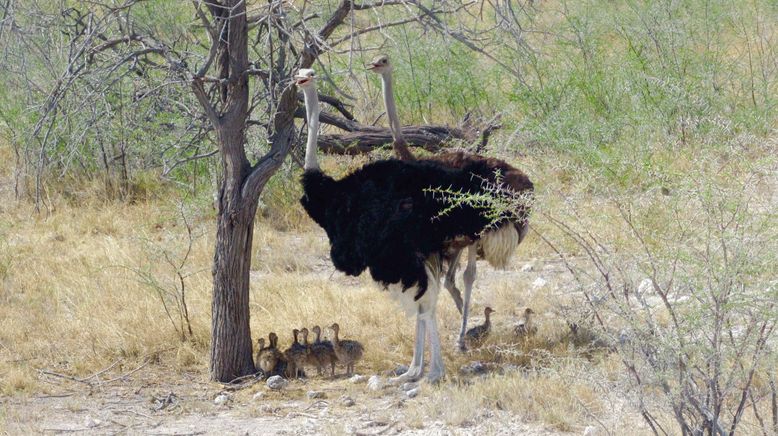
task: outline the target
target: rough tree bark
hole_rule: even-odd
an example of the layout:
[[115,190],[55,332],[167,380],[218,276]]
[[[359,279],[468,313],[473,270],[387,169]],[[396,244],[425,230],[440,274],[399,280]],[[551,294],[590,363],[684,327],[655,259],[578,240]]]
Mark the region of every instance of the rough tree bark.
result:
[[[209,3],[209,9],[216,23],[220,20],[226,23],[219,35],[212,35],[213,44],[219,45],[212,53],[216,64],[220,95],[223,108],[220,112],[213,106],[203,85],[206,80],[205,69],[193,78],[192,85],[194,91],[215,129],[223,167],[223,180],[220,188],[215,255],[213,263],[212,334],[210,354],[210,378],[215,381],[228,382],[255,372],[250,331],[249,286],[254,221],[260,193],[269,179],[278,169],[289,152],[295,137],[294,115],[298,105],[296,88],[292,83],[282,91],[274,117],[269,152],[252,166],[247,158],[244,146],[250,103],[249,89],[248,32],[245,0],[224,0],[217,7],[215,2]],[[353,6],[350,0],[343,0],[316,37],[320,41],[325,40],[345,18]],[[311,45],[300,55],[299,66],[306,69],[312,65],[319,53],[318,45]]]
[[246,121],[248,117],[249,97],[248,76],[244,74],[249,65],[245,3],[241,0],[226,0],[219,6],[211,6],[210,10],[216,22],[223,21],[226,37],[214,39],[213,43],[218,45],[215,58],[218,77],[227,81],[221,88],[221,101],[224,106],[223,113],[217,113],[206,96],[201,81],[195,78],[193,88],[214,126],[222,159],[223,177],[219,193],[216,244],[213,265],[212,329],[210,361],[210,375],[213,380],[229,381],[254,371],[249,323],[249,276],[254,219],[258,201],[259,192],[248,192],[244,196],[243,187],[252,170],[244,149]]

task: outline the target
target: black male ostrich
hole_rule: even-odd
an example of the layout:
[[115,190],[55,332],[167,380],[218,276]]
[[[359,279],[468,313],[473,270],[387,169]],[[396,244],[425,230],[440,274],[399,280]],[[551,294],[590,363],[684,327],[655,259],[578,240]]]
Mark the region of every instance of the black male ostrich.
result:
[[[485,232],[478,239],[459,237],[445,242],[444,257],[448,265],[445,282],[445,286],[454,300],[463,317],[457,344],[462,352],[466,350],[466,335],[471,293],[476,274],[476,259],[479,254],[495,267],[505,267],[511,256],[528,232],[529,203],[517,202],[517,207],[510,220],[506,220],[503,224]],[[433,161],[452,169],[478,168],[480,172],[472,171],[477,177],[495,187],[499,184],[501,188],[518,195],[531,195],[535,187],[524,173],[500,159],[486,157],[475,154],[458,151],[436,155],[422,161]],[[366,68],[381,75],[383,96],[393,138],[393,147],[398,158],[405,161],[415,161],[416,159],[409,149],[403,135],[392,88],[392,65],[386,55],[378,55]],[[466,246],[468,250],[468,262],[462,277],[465,285],[464,302],[455,284],[455,279],[461,253]]]
[[425,190],[432,187],[446,187],[466,193],[484,193],[480,180],[471,176],[489,172],[482,162],[475,162],[460,169],[453,169],[432,161],[406,162],[392,159],[370,163],[337,181],[320,170],[316,157],[319,110],[314,71],[302,68],[296,77],[296,83],[304,92],[308,124],[302,204],[309,216],[326,231],[331,245],[331,257],[335,268],[350,275],[359,275],[367,268],[373,278],[396,298],[410,314],[416,314],[416,335],[413,359],[407,372],[392,381],[416,380],[422,375],[425,336],[428,330],[430,337],[431,361],[428,380],[434,382],[443,376],[444,370],[437,324],[435,314],[441,274],[441,260],[445,242],[460,237],[474,239],[492,223],[481,211],[469,206],[455,207],[443,216],[442,211],[449,206]]

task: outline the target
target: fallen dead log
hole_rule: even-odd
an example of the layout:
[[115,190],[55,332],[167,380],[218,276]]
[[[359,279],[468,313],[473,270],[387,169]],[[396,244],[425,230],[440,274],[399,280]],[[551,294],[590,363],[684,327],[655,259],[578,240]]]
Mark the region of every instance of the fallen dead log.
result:
[[[370,152],[378,148],[391,145],[393,141],[391,131],[387,128],[379,128],[370,126],[371,129],[359,130],[341,134],[320,135],[318,140],[319,148],[327,153],[356,155]],[[439,151],[454,140],[462,140],[466,141],[470,139],[461,129],[434,125],[422,125],[418,126],[406,126],[402,128],[404,136],[410,146],[421,148],[434,153]]]
[[[347,133],[320,135],[318,141],[319,147],[324,153],[354,155],[368,153],[378,148],[391,145],[394,141],[389,128],[360,124],[353,116],[349,119],[322,111],[320,115],[320,122],[343,130]],[[469,116],[466,116],[461,127],[455,127],[440,125],[414,125],[402,127],[402,131],[409,146],[421,148],[433,153],[437,152],[453,143],[478,144],[475,151],[479,152],[484,149],[492,132],[502,126],[494,122],[485,123],[480,126],[475,126]],[[335,107],[344,107],[334,97],[328,97],[327,103]],[[305,109],[301,106],[295,113],[295,117],[305,119]]]

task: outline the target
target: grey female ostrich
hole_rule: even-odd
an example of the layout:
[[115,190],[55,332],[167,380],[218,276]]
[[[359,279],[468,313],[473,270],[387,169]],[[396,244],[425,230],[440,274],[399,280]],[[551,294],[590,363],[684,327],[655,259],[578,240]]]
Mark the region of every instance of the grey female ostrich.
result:
[[[444,259],[449,263],[445,279],[445,286],[454,300],[463,317],[457,344],[462,352],[466,350],[466,335],[471,294],[476,275],[476,257],[481,254],[493,267],[504,268],[517,247],[527,234],[529,206],[521,205],[514,213],[511,219],[475,238],[456,238],[445,242]],[[502,160],[459,151],[439,154],[425,160],[437,162],[452,169],[461,169],[481,162],[479,168],[487,171],[473,174],[494,186],[499,183],[502,188],[517,194],[531,194],[534,188],[532,183],[524,173]],[[406,161],[415,161],[416,159],[409,149],[403,135],[392,88],[392,73],[393,67],[386,55],[380,55],[367,65],[367,69],[381,75],[383,97],[393,139],[393,148],[400,159]],[[455,284],[456,273],[462,250],[468,247],[468,262],[462,277],[465,285],[464,302]]]
[[448,205],[428,192],[428,188],[444,186],[468,194],[486,194],[479,180],[474,180],[471,174],[485,174],[488,170],[483,162],[472,162],[460,168],[449,168],[436,161],[405,162],[393,159],[372,162],[336,181],[319,170],[317,150],[319,108],[314,71],[303,68],[295,77],[297,86],[303,90],[308,124],[302,204],[309,216],[326,231],[330,244],[330,255],[335,268],[349,275],[358,275],[367,269],[374,280],[404,307],[407,312],[416,316],[416,333],[413,359],[407,372],[392,381],[399,382],[418,379],[423,373],[423,358],[426,333],[430,336],[431,361],[428,380],[434,383],[443,376],[444,370],[436,316],[436,306],[441,275],[441,261],[445,247],[444,242],[458,238],[474,239],[493,222],[481,211],[467,205],[449,210]]

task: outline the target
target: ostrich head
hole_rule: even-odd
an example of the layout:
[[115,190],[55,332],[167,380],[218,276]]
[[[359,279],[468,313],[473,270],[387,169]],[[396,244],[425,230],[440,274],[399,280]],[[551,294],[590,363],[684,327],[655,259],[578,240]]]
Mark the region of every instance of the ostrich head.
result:
[[369,70],[379,74],[392,73],[392,66],[387,55],[379,55],[373,59],[370,63],[366,64],[366,68]]
[[379,55],[366,65],[366,69],[381,75],[383,97],[392,133],[393,139],[393,147],[398,156],[401,160],[408,161],[415,160],[415,157],[408,148],[408,146],[403,134],[401,125],[398,114],[393,92],[392,77],[392,73],[393,67],[387,55]]
[[495,313],[496,311],[490,307],[486,307],[484,311],[485,315],[486,316],[488,317],[491,313]]
[[294,77],[296,85],[302,89],[315,88],[315,80],[316,78],[315,71],[311,69],[304,68],[299,70]]
[[277,344],[278,337],[276,333],[272,332],[270,333],[269,334],[269,348],[276,348]]

